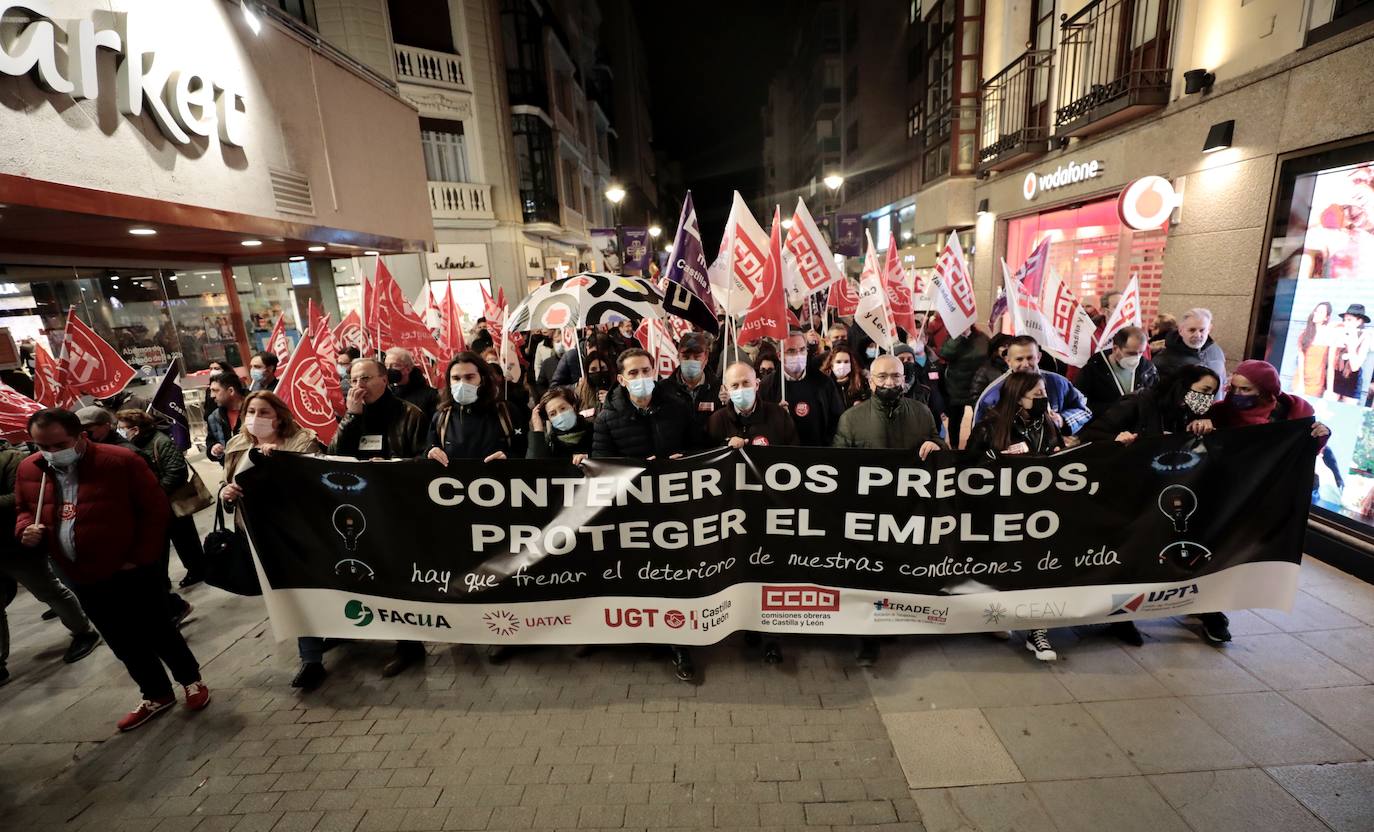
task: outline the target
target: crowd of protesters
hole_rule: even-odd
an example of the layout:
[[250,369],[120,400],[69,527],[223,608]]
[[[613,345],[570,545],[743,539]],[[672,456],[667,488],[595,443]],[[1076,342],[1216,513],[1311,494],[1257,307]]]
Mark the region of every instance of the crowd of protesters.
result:
[[[1176,319],[1163,314],[1149,329],[1123,328],[1082,368],[1065,368],[1030,337],[995,334],[980,324],[963,333],[946,333],[937,318],[922,315],[891,349],[880,349],[857,325],[811,320],[779,342],[737,346],[696,330],[678,338],[675,371],[661,377],[658,359],[636,342],[632,323],[586,329],[570,349],[556,331],[527,332],[516,362],[501,365],[484,320],[472,334],[471,349],[452,356],[442,367],[443,386],[434,390],[412,354],[396,347],[374,357],[341,350],[335,360],[347,407],[329,447],[297,422],[276,392],[278,361],[270,352],[252,357],[248,386],[229,363],[215,362],[205,395],[206,457],[224,468],[220,499],[231,512],[253,497],[236,478],[250,463],[249,450],[373,459],[479,460],[494,465],[505,459],[674,458],[713,448],[769,445],[885,449],[919,459],[954,448],[988,456],[1050,454],[1085,441],[1124,443],[1170,433],[1205,434],[1213,430],[1312,416],[1310,405],[1281,391],[1276,369],[1262,361],[1242,361],[1229,374],[1206,309],[1191,309]],[[72,634],[64,661],[80,661],[104,639],[140,688],[143,701],[118,723],[121,730],[133,729],[175,704],[171,678],[185,689],[185,706],[198,711],[210,702],[196,659],[177,629],[192,609],[169,585],[169,554],[173,545],[187,571],[181,589],[202,581],[205,565],[193,518],[172,511],[170,495],[187,482],[187,459],[143,409],[88,406],[75,411],[46,408],[29,419],[29,446],[0,450],[0,513],[13,517],[13,535],[0,545],[0,601],[8,602],[22,583]],[[310,691],[326,681],[326,639],[301,638],[294,687]],[[401,641],[381,672],[392,677],[425,660],[424,644]],[[1198,616],[1201,637],[1217,645],[1231,640],[1224,613]],[[1024,633],[1024,647],[1042,661],[1057,659],[1049,630]],[[691,650],[676,645],[667,651],[676,677],[689,682],[697,675]],[[779,640],[750,634],[768,664],[783,660]],[[878,639],[858,638],[857,662],[865,667],[878,660]],[[1138,647],[1143,638],[1132,622],[1110,625],[1108,633]],[[8,630],[0,613],[0,685],[7,681]],[[508,660],[509,647],[489,650],[491,662]],[[1324,444],[1328,430],[1317,422],[1313,439]]]

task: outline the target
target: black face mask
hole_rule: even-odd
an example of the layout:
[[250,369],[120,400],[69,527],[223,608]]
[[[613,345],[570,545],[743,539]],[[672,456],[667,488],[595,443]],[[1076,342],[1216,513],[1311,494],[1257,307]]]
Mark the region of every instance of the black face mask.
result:
[[388,384],[392,386],[397,386],[401,384],[402,379],[400,370],[394,368],[386,370]]
[[899,387],[880,387],[875,390],[875,395],[881,403],[888,405],[892,405],[898,402],[901,398],[904,391]]
[[1034,398],[1029,409],[1029,413],[1032,418],[1041,418],[1046,415],[1048,408],[1048,398]]
[[609,371],[588,372],[587,379],[590,385],[595,389],[608,389],[611,385],[611,375]]
[[918,367],[915,363],[907,364],[904,363],[904,381],[906,389],[910,389],[915,383],[917,376]]

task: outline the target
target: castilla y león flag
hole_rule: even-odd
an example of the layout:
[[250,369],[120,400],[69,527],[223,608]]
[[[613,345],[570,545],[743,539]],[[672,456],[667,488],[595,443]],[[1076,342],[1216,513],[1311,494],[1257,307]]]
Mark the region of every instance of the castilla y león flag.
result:
[[69,311],[63,353],[63,363],[65,367],[65,384],[73,391],[100,399],[107,398],[120,392],[137,376],[137,372],[120,356],[116,350],[78,317],[73,306]]

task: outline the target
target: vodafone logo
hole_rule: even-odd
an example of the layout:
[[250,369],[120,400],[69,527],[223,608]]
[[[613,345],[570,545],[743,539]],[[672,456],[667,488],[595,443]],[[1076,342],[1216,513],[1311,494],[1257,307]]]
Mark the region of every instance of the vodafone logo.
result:
[[1028,201],[1033,200],[1039,193],[1082,182],[1095,178],[1102,172],[1103,166],[1099,160],[1091,160],[1085,163],[1071,161],[1056,168],[1053,172],[1041,175],[1034,172],[1028,172],[1023,182],[1023,198]]
[[1167,179],[1159,176],[1147,176],[1130,183],[1118,197],[1118,216],[1124,224],[1135,230],[1151,230],[1159,228],[1167,223],[1171,214],[1181,203],[1181,198]]
[[1023,198],[1028,201],[1033,199],[1037,192],[1038,176],[1034,171],[1028,172],[1023,183]]

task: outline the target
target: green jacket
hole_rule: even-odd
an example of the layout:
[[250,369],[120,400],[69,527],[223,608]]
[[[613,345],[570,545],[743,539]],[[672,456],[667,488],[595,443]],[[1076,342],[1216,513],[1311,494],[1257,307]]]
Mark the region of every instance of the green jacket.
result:
[[12,551],[20,547],[14,532],[17,520],[15,487],[17,470],[20,464],[30,453],[20,448],[4,448],[0,453],[0,551]]
[[946,443],[940,439],[937,425],[929,408],[922,403],[903,396],[893,407],[884,406],[878,398],[873,397],[847,410],[841,415],[833,446],[841,448],[861,448],[915,451],[926,441],[934,442],[947,449]]
[[184,454],[167,435],[159,431],[153,430],[150,436],[146,435],[140,436],[132,443],[136,451],[149,463],[164,493],[170,494],[188,481],[188,466]]

